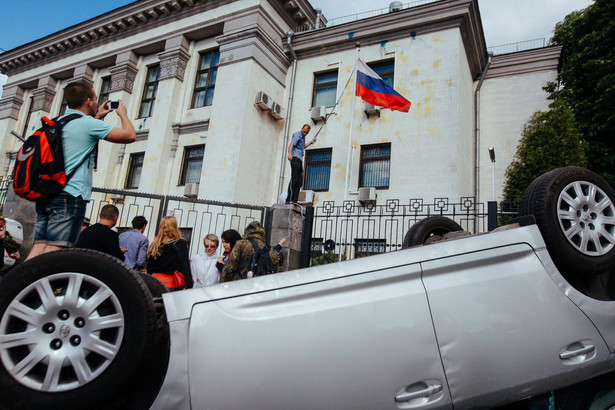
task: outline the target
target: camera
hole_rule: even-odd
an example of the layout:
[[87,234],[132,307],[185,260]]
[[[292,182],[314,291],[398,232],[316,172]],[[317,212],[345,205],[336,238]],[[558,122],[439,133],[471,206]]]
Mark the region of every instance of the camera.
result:
[[119,106],[119,100],[113,100],[109,102],[110,109],[117,109]]

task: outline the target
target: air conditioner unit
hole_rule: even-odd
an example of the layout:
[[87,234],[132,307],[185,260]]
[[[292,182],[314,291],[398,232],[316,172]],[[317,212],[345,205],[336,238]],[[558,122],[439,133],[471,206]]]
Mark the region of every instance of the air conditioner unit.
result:
[[326,107],[324,106],[317,106],[311,108],[311,118],[314,122],[315,123],[319,121],[324,121],[326,116]]
[[377,115],[379,118],[380,116],[381,107],[372,105],[372,104],[365,102],[364,105],[364,111],[366,115],[369,119],[370,115]]
[[360,187],[359,190],[359,202],[363,204],[375,203],[376,199],[376,188],[374,187]]
[[298,198],[298,202],[300,203],[309,204],[313,204],[314,202],[315,196],[315,192],[312,190],[303,190],[299,192]]
[[199,184],[197,183],[189,183],[185,185],[184,194],[184,196],[190,198],[195,198],[198,196]]
[[259,91],[256,96],[255,105],[257,105],[261,110],[266,111],[270,111],[271,109],[271,105],[273,102],[271,98],[264,92],[263,91]]
[[124,200],[125,196],[121,194],[111,194],[109,198],[111,202],[121,204],[125,201]]
[[284,117],[284,110],[280,105],[280,104],[273,102],[272,107],[271,105],[271,110],[269,113],[274,119],[279,120],[283,119]]

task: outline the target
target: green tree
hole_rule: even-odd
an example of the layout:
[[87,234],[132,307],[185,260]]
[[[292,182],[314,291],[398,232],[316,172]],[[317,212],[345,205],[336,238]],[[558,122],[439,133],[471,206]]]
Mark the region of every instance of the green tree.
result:
[[615,129],[615,2],[611,0],[595,0],[592,5],[581,11],[571,13],[561,22],[556,25],[551,44],[559,44],[563,46],[558,84],[550,83],[547,87],[552,99],[563,99],[573,111],[579,129],[587,143],[587,160],[589,168],[601,175],[611,183],[615,185],[615,142],[613,136]]
[[505,200],[502,207],[506,211],[513,198],[520,198],[526,187],[537,177],[546,172],[565,166],[586,166],[585,143],[576,125],[573,113],[563,100],[558,99],[550,105],[550,110],[546,112],[539,111],[534,113],[524,128],[520,142],[513,160],[506,170],[506,178],[503,192]]

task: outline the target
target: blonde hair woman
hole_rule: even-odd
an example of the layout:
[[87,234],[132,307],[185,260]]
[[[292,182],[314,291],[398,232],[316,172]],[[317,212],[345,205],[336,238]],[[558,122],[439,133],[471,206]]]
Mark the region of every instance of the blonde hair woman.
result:
[[166,216],[161,221],[159,226],[158,233],[150,245],[147,254],[147,272],[161,280],[170,291],[193,287],[193,283],[188,254],[188,248],[187,243],[181,236],[178,226],[177,219],[173,216]]

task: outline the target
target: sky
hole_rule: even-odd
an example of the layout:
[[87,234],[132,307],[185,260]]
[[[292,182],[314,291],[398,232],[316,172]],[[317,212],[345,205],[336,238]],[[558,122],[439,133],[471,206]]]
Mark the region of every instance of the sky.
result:
[[[133,0],[78,1],[70,0],[0,0],[0,52],[7,51],[36,40],[128,4]],[[489,47],[544,38],[547,42],[552,35],[556,23],[563,20],[566,15],[575,10],[580,10],[592,4],[593,0],[478,0],[487,46]],[[392,0],[354,0],[350,2],[342,0],[309,0],[313,7],[321,9],[328,20],[349,15],[388,7]],[[0,75],[0,86],[6,82],[6,76]],[[402,0],[403,5],[409,3]]]

